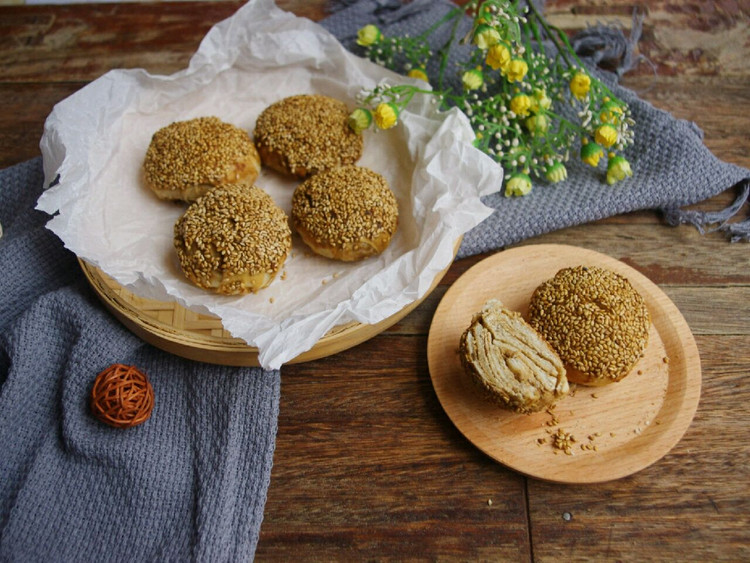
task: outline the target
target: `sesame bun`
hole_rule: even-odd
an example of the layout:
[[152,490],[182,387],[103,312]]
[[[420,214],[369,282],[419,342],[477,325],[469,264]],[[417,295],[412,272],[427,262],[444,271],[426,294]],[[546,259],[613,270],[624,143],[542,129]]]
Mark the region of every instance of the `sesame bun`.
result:
[[345,261],[356,261],[381,253],[389,244],[398,224],[398,206],[395,196],[382,176],[367,168],[350,165],[319,173],[307,179],[296,188],[292,198],[292,219],[294,227],[308,246],[316,253],[329,258]]
[[248,133],[233,125],[223,122],[215,117],[203,117],[185,121],[175,122],[157,131],[153,136],[145,156],[144,166],[146,183],[160,199],[194,201],[215,187],[228,184],[252,185],[260,170],[260,158]]
[[263,164],[282,173],[303,178],[322,171],[348,164],[353,164],[361,157],[363,149],[363,138],[348,126],[349,111],[346,105],[340,101],[323,95],[296,95],[281,100],[268,107],[259,115],[254,132],[254,140]]
[[553,278],[540,285],[532,295],[529,308],[529,322],[550,344],[565,362],[569,380],[580,384],[597,386],[619,381],[627,375],[642,356],[647,345],[650,322],[650,316],[643,299],[626,278],[614,272],[598,267],[577,266],[560,270]]
[[270,284],[282,266],[291,248],[291,232],[286,215],[264,191],[256,187],[228,186],[212,190],[189,206],[174,228],[174,243],[181,267],[186,277],[197,286],[223,294],[233,295],[259,291]]
[[466,372],[487,397],[503,407],[521,413],[540,412],[568,394],[569,387],[563,362],[549,345],[522,317],[519,313],[505,308],[500,301],[491,298],[484,306],[482,310],[474,315],[470,325],[462,335],[459,346],[460,358]]

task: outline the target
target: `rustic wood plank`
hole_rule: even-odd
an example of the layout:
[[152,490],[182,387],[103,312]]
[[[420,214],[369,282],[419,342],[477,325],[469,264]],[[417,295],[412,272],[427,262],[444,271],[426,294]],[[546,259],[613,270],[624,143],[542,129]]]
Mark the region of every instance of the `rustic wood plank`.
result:
[[[0,27],[0,75],[3,81],[15,82],[36,81],[89,81],[114,68],[143,68],[154,74],[170,74],[184,68],[207,32],[213,25],[235,13],[245,3],[240,1],[219,1],[215,2],[174,2],[142,3],[135,10],[132,4],[79,4],[44,6],[3,6]],[[277,6],[317,21],[327,14],[326,2],[303,2],[299,0],[279,0]]]
[[750,416],[746,409],[736,407],[748,401],[748,392],[743,384],[748,365],[737,363],[737,350],[750,345],[748,336],[726,337],[704,336],[697,339],[699,348],[713,350],[715,356],[726,360],[704,364],[704,389],[700,405],[692,426],[671,453],[649,468],[628,478],[594,487],[557,487],[537,481],[528,481],[535,561],[583,560],[614,561],[647,559],[654,561],[739,561],[749,559],[750,546],[747,542],[747,528],[750,523],[750,501],[747,496],[748,456],[746,445],[750,437]]
[[[464,439],[449,422],[434,394],[425,362],[426,337],[406,338],[383,335],[331,358],[285,368],[282,380],[282,400],[274,470],[257,556],[259,560],[292,557],[301,553],[313,561],[373,558],[381,560],[501,557],[528,562],[528,538],[523,477],[490,461]],[[504,523],[502,535],[495,530],[498,522]],[[373,360],[362,364],[363,355]],[[397,367],[391,359],[400,358]]]

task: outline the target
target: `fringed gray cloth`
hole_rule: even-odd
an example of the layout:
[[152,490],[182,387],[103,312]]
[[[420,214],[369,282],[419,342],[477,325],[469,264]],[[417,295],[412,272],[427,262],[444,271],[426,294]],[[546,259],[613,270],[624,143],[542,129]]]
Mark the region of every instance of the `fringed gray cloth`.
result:
[[[499,193],[485,198],[485,203],[495,209],[493,215],[466,235],[458,254],[459,258],[500,248],[540,234],[622,213],[644,209],[660,209],[669,225],[692,224],[702,232],[714,230],[725,232],[732,241],[750,240],[750,219],[732,221],[747,203],[750,180],[750,170],[718,160],[704,145],[702,131],[693,123],[678,119],[642,100],[634,92],[619,85],[618,76],[642,61],[633,53],[642,25],[636,13],[630,37],[626,38],[621,29],[601,25],[585,30],[572,39],[572,44],[592,72],[609,86],[614,94],[629,104],[635,121],[635,143],[623,154],[631,163],[634,173],[631,178],[611,186],[604,183],[605,170],[596,170],[574,158],[568,164],[568,180],[553,185],[537,184],[529,195],[519,198],[509,198]],[[448,1],[416,0],[404,5],[397,0],[337,1],[335,13],[322,23],[354,53],[362,54],[355,41],[357,30],[367,24],[375,24],[387,35],[420,34],[457,6]],[[681,210],[684,206],[705,200],[731,188],[736,188],[738,195],[734,204],[719,212],[709,213]],[[448,26],[434,34],[434,49],[444,44],[450,33]],[[448,65],[466,55],[468,48],[457,48]],[[457,37],[471,28],[467,17]]]

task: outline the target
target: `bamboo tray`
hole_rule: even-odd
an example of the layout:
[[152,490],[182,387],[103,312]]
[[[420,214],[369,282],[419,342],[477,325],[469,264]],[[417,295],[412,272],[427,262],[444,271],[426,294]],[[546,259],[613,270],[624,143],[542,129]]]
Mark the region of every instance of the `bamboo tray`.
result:
[[[495,460],[521,473],[546,481],[577,484],[602,482],[621,478],[641,470],[663,457],[677,444],[691,423],[699,402],[701,383],[701,366],[697,347],[690,329],[677,308],[658,286],[637,271],[616,259],[590,250],[564,245],[525,245],[500,252],[478,263],[462,275],[444,295],[435,313],[428,338],[428,364],[434,388],[442,406],[454,424],[470,442]],[[562,268],[577,265],[601,266],[624,275],[644,298],[652,319],[648,345],[643,357],[623,381],[601,387],[574,386],[576,390],[557,403],[553,410],[526,415],[506,411],[481,396],[464,372],[457,352],[460,336],[488,298],[498,298],[509,308],[526,316],[529,300],[535,288]],[[553,447],[553,434],[559,431],[572,435],[576,440],[569,454]]]
[[[235,337],[225,330],[219,317],[191,311],[174,302],[166,302],[142,298],[129,291],[98,268],[79,258],[81,267],[88,281],[104,305],[132,332],[145,341],[167,352],[193,360],[222,365],[243,366],[259,366],[258,349]],[[376,324],[365,324],[354,322],[334,327],[309,350],[287,362],[289,364],[305,362],[329,356],[360,344],[385,330],[403,318],[418,306],[435,288],[448,270],[450,265],[436,275],[430,287],[423,297]],[[460,247],[461,237],[454,246],[454,256]]]

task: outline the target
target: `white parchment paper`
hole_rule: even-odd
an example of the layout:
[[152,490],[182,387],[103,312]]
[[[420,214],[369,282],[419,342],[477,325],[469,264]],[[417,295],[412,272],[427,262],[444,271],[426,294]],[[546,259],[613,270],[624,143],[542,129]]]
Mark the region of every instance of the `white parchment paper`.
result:
[[[286,96],[314,92],[338,98],[354,109],[358,92],[386,80],[393,85],[410,81],[350,53],[333,36],[317,24],[278,9],[271,0],[253,0],[209,31],[186,69],[169,76],[152,75],[141,69],[111,71],[55,106],[47,120],[41,144],[47,186],[59,180],[40,197],[37,207],[53,216],[48,225],[76,255],[96,265],[136,295],[159,300],[173,300],[193,310],[218,315],[229,332],[259,349],[259,361],[263,367],[275,369],[310,348],[334,326],[354,321],[374,325],[424,296],[438,273],[450,264],[457,239],[492,213],[478,198],[501,188],[502,168],[471,145],[474,135],[466,116],[458,110],[437,113],[429,95],[415,97],[392,130],[365,133],[365,151],[359,163],[385,176],[399,202],[399,229],[384,254],[352,265],[312,255],[296,235],[284,269],[286,274],[258,293],[239,297],[218,296],[189,284],[180,271],[172,241],[174,224],[186,206],[158,200],[143,182],[142,162],[153,133],[171,122],[212,115],[252,132],[258,115],[268,105]],[[296,182],[264,168],[257,181],[288,214]]]

